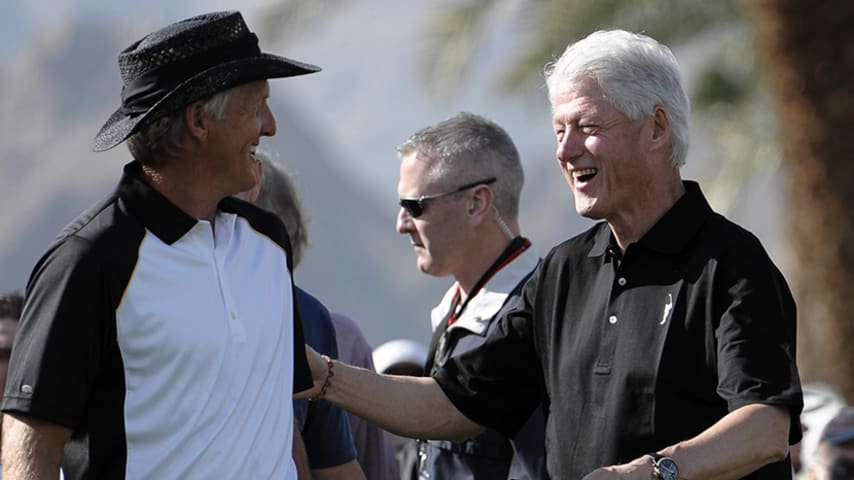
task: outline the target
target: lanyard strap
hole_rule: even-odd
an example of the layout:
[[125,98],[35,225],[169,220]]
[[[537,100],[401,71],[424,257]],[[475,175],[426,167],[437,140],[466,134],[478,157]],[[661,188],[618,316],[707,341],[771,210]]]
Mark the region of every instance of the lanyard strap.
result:
[[437,326],[432,336],[425,365],[425,373],[432,374],[433,366],[439,362],[437,356],[441,351],[440,344],[444,344],[444,338],[448,327],[454,323],[464,311],[470,299],[476,296],[480,289],[499,271],[529,248],[531,243],[528,239],[518,236],[512,240],[501,254],[478,281],[464,303],[460,304],[461,292],[458,286],[446,316]]
[[529,248],[531,244],[529,240],[520,236],[513,239],[508,246],[502,253],[480,278],[464,302],[460,305],[461,292],[458,284],[448,315],[447,326],[453,325],[465,310],[470,300],[476,296],[486,283],[499,271]]

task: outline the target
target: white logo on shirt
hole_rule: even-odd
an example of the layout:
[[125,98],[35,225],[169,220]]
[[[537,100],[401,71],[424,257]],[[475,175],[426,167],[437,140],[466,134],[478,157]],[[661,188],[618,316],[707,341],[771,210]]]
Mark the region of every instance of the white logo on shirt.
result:
[[668,293],[667,300],[664,307],[662,318],[660,325],[664,325],[669,319],[672,312],[673,305],[672,294]]

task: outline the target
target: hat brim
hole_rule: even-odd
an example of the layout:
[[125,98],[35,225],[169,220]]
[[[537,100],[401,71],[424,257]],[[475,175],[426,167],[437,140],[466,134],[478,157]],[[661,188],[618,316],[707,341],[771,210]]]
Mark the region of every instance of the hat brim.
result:
[[129,116],[120,107],[111,115],[95,137],[92,146],[93,151],[104,151],[115,147],[141,128],[153,121],[166,116],[197,101],[233,87],[254,81],[272,78],[281,78],[302,75],[320,71],[320,67],[271,54],[262,53],[258,56],[227,62],[203,71],[182,82],[145,112],[137,115]]

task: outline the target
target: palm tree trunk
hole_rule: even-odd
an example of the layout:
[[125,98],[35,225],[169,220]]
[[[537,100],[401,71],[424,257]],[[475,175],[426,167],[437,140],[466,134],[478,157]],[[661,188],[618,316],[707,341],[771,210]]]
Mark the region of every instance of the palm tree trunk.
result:
[[765,63],[765,73],[777,102],[785,167],[789,176],[790,230],[795,265],[790,268],[792,285],[799,308],[799,365],[804,381],[825,381],[838,388],[850,404],[854,402],[854,248],[854,101],[854,3],[850,0],[827,0],[820,2],[806,2],[802,0],[747,0],[745,4],[755,23],[757,49]]

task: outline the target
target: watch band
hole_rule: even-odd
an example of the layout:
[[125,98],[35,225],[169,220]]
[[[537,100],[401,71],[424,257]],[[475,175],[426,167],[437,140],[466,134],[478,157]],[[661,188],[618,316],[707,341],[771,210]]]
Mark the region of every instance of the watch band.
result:
[[679,476],[679,471],[678,466],[675,461],[671,458],[656,452],[652,452],[644,455],[646,457],[653,463],[653,473],[654,477],[660,480],[678,480]]
[[662,458],[665,458],[665,455],[660,454],[656,452],[652,452],[644,455],[644,456],[649,457],[651,461],[655,464],[659,460]]

